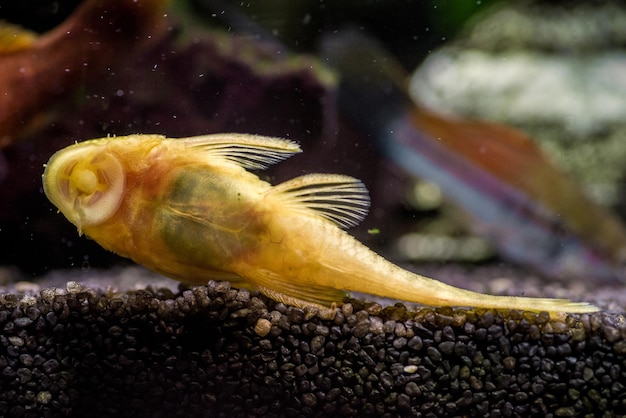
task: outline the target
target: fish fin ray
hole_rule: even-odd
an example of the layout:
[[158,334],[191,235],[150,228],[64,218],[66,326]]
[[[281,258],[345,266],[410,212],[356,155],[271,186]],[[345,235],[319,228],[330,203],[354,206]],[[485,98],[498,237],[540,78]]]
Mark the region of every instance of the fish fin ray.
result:
[[341,304],[347,296],[346,292],[342,290],[325,287],[309,286],[302,286],[294,284],[289,278],[286,278],[272,271],[264,269],[254,269],[254,271],[247,271],[242,276],[246,278],[249,282],[254,283],[262,293],[274,300],[302,308],[311,306],[323,309],[338,303]]
[[292,141],[279,138],[246,134],[230,133],[228,134],[216,134],[199,136],[182,139],[188,147],[196,148],[200,151],[211,157],[219,157],[239,165],[247,169],[264,169],[271,165],[279,162],[293,155],[301,152],[300,146],[296,143]]
[[308,174],[284,182],[272,188],[268,193],[280,199],[285,206],[294,209],[305,208],[312,211],[342,228],[346,229],[357,225],[364,219],[368,212],[370,201],[367,189],[360,180],[345,175],[327,174]]

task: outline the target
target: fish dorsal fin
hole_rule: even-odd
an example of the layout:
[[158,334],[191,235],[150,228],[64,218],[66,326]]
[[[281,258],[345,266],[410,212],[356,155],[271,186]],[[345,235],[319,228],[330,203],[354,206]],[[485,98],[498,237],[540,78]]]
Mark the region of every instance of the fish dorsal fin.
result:
[[345,175],[325,174],[309,174],[289,180],[274,187],[267,193],[280,200],[282,204],[293,209],[303,209],[311,210],[330,221],[345,229],[355,226],[361,222],[368,213],[370,202],[368,191],[360,180]]
[[34,43],[37,38],[36,34],[21,27],[4,21],[0,21],[0,54],[7,54],[30,48]]
[[200,136],[182,139],[187,145],[198,149],[198,151],[206,153],[208,157],[219,157],[235,163],[247,169],[264,169],[293,155],[301,152],[300,146],[296,143],[289,140],[278,138],[245,134],[230,133],[226,134],[217,134]]

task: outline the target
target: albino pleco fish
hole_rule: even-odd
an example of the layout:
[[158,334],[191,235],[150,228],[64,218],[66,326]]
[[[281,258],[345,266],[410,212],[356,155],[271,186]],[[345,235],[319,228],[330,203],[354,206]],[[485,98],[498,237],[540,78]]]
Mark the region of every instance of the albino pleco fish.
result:
[[272,186],[247,170],[263,168],[302,151],[295,142],[276,138],[239,134],[218,134],[171,140],[161,135],[135,135],[97,139],[74,144],[53,154],[45,168],[43,182],[46,195],[78,229],[104,247],[162,274],[188,284],[203,285],[213,279],[230,280],[235,287],[255,289],[275,300],[300,307],[314,306],[323,309],[341,303],[348,290],[430,305],[577,313],[597,311],[595,306],[566,300],[485,295],[457,288],[405,270],[377,255],[341,229],[357,225],[365,216],[370,205],[367,190],[359,180],[347,176],[330,174],[309,174]]

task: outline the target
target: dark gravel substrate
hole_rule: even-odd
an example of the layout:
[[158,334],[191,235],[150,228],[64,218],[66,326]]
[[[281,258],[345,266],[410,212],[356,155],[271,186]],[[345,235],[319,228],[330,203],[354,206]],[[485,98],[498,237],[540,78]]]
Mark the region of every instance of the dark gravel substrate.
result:
[[46,289],[33,296],[1,295],[0,305],[0,415],[32,417],[65,416],[221,416],[228,417],[247,416],[482,416],[497,417],[520,416],[619,416],[626,413],[626,323],[622,315],[605,313],[569,316],[563,321],[550,321],[546,314],[440,309],[424,309],[410,314],[401,304],[382,309],[378,304],[362,305],[357,302],[345,305],[334,320],[322,320],[313,313],[279,304],[243,290],[232,290],[227,283],[211,283],[207,286],[174,293],[169,290],[144,290],[115,293],[96,291],[71,283],[63,290]]

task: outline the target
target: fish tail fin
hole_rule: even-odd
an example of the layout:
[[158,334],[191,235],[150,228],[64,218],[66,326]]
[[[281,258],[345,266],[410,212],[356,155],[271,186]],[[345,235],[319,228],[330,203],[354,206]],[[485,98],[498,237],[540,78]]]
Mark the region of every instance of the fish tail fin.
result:
[[[519,310],[537,312],[545,311],[556,317],[560,317],[564,313],[584,313],[598,311],[598,308],[589,304],[560,299],[487,295],[459,288],[419,274],[408,271],[388,261],[374,252],[364,247],[354,239],[349,242],[345,242],[342,247],[352,254],[358,254],[358,262],[347,260],[332,263],[339,277],[344,278],[333,285],[337,288],[341,288],[347,291],[356,291],[389,298],[431,306],[467,307],[502,310]],[[365,270],[362,266],[369,266]]]
[[483,294],[455,287],[405,270],[403,274],[404,284],[396,296],[412,302],[436,306],[464,306],[476,308],[504,310],[518,310],[534,312],[547,312],[554,316],[558,317],[565,313],[587,313],[599,311],[597,307],[585,302],[575,302],[565,299],[540,298],[511,296],[502,296]]

